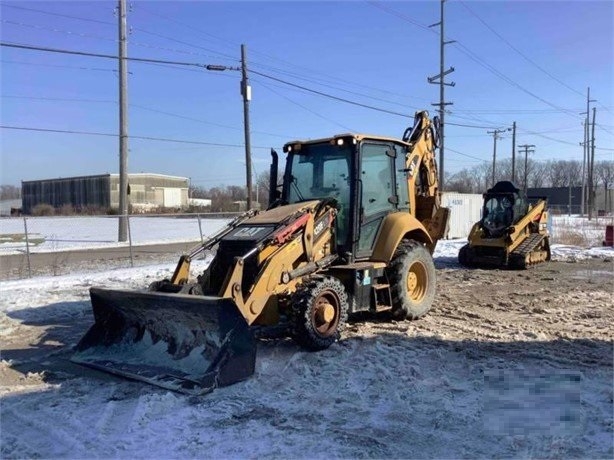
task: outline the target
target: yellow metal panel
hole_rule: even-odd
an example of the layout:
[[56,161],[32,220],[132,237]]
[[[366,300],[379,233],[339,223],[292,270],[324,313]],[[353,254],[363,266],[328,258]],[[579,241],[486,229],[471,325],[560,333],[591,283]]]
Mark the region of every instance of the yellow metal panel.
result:
[[412,239],[422,242],[428,245],[432,245],[432,240],[423,225],[414,217],[407,213],[400,212],[390,214],[384,218],[378,234],[376,238],[376,243],[371,258],[374,261],[389,262],[394,254],[400,242],[406,235],[411,234]]

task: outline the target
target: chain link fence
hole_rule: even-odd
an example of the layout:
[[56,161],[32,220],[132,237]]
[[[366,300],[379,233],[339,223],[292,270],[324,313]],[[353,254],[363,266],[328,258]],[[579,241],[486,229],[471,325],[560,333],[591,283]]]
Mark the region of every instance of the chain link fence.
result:
[[180,254],[187,252],[226,225],[238,213],[196,214],[128,215],[128,241],[119,241],[119,216],[95,216],[13,217],[0,219],[0,279],[18,279],[41,275],[57,275],[71,273],[78,273],[106,268],[132,267],[152,263],[176,263]]

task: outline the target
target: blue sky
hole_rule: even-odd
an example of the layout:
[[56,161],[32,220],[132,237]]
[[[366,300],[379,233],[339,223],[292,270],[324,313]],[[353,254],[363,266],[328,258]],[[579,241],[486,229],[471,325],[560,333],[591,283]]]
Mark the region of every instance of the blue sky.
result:
[[[322,137],[352,131],[400,137],[417,109],[427,109],[434,115],[440,87],[427,83],[427,77],[439,74],[439,29],[426,27],[439,21],[439,1],[382,2],[275,2],[133,1],[128,14],[128,56],[200,64],[240,65],[240,44],[246,43],[253,97],[250,108],[254,169],[258,173],[268,169],[270,147],[279,149],[287,140]],[[614,149],[614,1],[521,2],[450,0],[446,4],[446,40],[457,40],[446,47],[446,66],[456,70],[445,79],[457,84],[446,88],[446,100],[452,102],[447,116],[445,170],[450,173],[492,160],[493,138],[487,131],[507,128],[517,121],[517,144],[535,144],[534,159],[582,159],[583,124],[587,87],[591,87],[591,98],[597,99],[596,160],[613,160]],[[212,72],[193,67],[129,62],[129,132],[131,136],[193,141],[197,143],[168,142],[131,138],[129,144],[128,172],[149,172],[190,177],[194,185],[208,188],[223,184],[243,184],[245,179],[242,99],[239,91],[240,71]],[[1,47],[1,121],[3,126],[110,134],[118,133],[118,79],[115,60]],[[2,42],[104,54],[117,54],[116,2],[2,1],[0,5]],[[0,184],[16,185],[26,180],[119,172],[119,145],[116,137],[2,128]],[[511,133],[498,140],[497,158],[511,157]],[[288,83],[373,107],[365,108],[302,90]]]

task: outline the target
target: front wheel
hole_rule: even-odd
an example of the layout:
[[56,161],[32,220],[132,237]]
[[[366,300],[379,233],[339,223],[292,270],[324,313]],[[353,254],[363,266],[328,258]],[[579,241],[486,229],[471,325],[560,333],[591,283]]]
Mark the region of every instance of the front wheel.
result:
[[301,346],[311,351],[324,350],[338,340],[347,320],[348,312],[348,298],[343,284],[335,278],[329,277],[314,277],[301,285],[294,294],[292,298],[292,337]]
[[436,275],[434,263],[431,255],[424,245],[412,240],[404,240],[399,245],[387,269],[392,301],[392,314],[397,319],[417,319],[426,314],[430,309],[434,299],[436,288]]

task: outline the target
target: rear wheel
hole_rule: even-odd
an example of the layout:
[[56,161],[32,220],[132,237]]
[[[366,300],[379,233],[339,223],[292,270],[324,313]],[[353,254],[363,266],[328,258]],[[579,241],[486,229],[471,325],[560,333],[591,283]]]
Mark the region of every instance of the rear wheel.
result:
[[400,243],[387,270],[392,300],[392,314],[397,319],[416,319],[427,313],[430,309],[435,296],[436,284],[436,278],[435,267],[431,255],[423,245],[413,240],[405,240]]
[[292,298],[292,336],[297,343],[306,349],[314,351],[325,349],[338,340],[347,320],[348,310],[348,298],[344,287],[340,281],[331,277],[319,277],[310,279],[298,288]]

